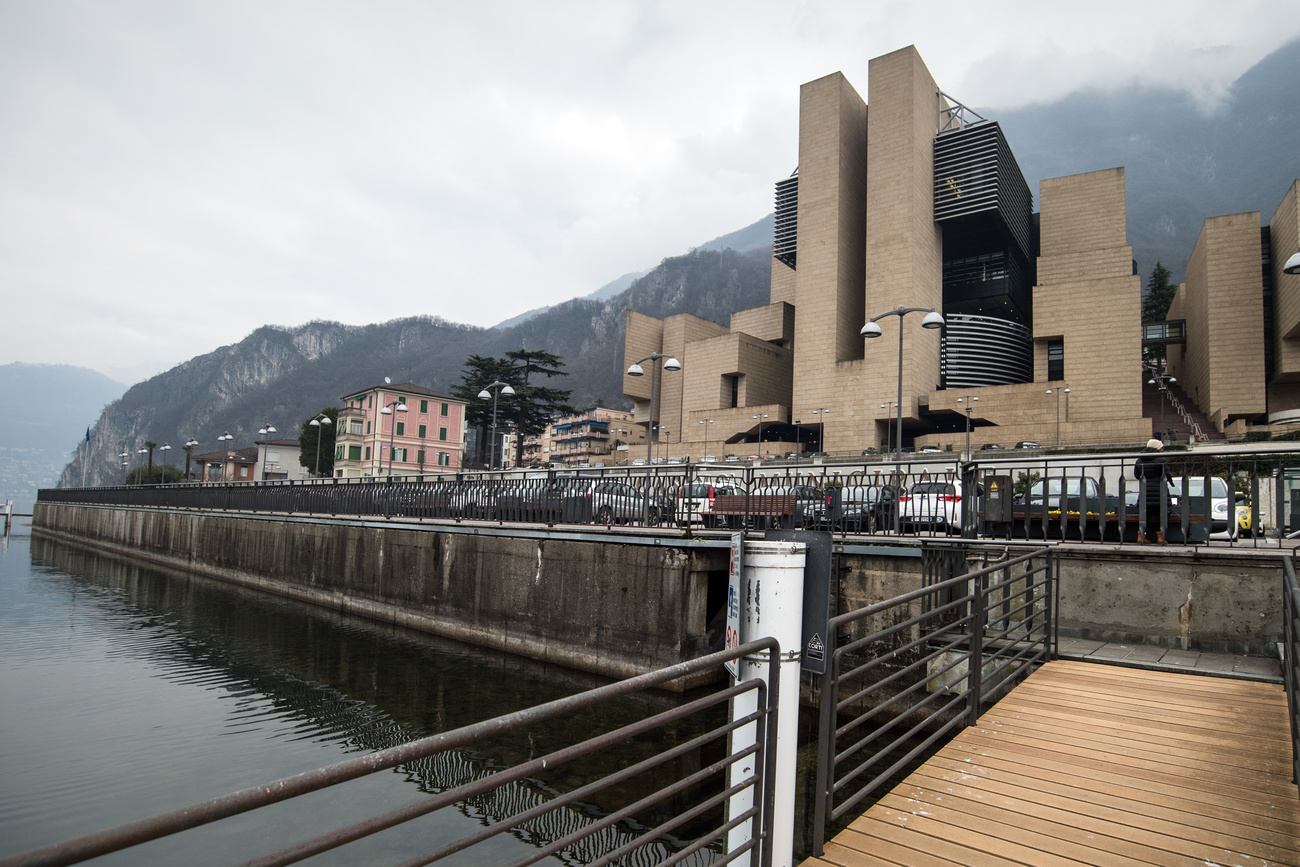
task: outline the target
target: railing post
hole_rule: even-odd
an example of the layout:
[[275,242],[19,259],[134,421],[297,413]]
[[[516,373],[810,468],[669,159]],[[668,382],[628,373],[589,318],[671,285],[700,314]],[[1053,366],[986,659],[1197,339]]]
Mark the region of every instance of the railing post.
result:
[[[750,761],[735,763],[728,771],[728,786],[734,786],[753,776],[763,780],[763,817],[765,862],[777,867],[788,867],[792,864],[799,694],[803,585],[806,546],[802,543],[779,541],[746,541],[744,555],[743,585],[741,589],[741,643],[772,637],[779,641],[779,665],[774,666],[768,650],[767,658],[747,657],[740,659],[738,682],[764,677],[773,668],[778,669],[777,682],[768,682],[769,711],[775,703],[775,712],[767,717],[768,743],[776,749],[763,752],[769,772],[765,772]],[[737,730],[731,738],[733,754],[754,744],[758,735],[758,725],[751,723]],[[729,816],[739,815],[754,806],[755,791],[752,786],[729,799]],[[733,700],[733,720],[756,712],[757,691],[751,691]],[[727,850],[732,853],[752,840],[751,823],[744,823],[729,832]]]
[[982,666],[983,646],[987,606],[987,576],[982,574],[973,578],[971,629],[969,647],[968,674],[968,696],[967,726],[976,726],[980,713],[982,686]]

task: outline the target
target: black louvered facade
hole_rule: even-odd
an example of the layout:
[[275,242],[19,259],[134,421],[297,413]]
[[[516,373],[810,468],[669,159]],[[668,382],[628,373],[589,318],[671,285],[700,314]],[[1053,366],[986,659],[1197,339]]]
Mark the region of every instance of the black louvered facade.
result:
[[796,266],[798,191],[798,178],[797,174],[776,183],[776,201],[774,221],[773,256],[793,270]]
[[945,315],[946,322],[941,343],[941,387],[949,389],[1014,384],[1033,381],[1033,356],[1032,335],[1028,328],[1018,323],[992,317],[954,315]]

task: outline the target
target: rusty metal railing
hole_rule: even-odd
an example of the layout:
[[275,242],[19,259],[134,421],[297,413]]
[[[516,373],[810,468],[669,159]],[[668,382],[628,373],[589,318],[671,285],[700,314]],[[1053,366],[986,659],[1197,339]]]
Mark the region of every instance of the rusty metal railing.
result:
[[[668,742],[672,735],[661,730],[693,716],[727,717],[728,703],[749,692],[756,692],[754,713],[708,727],[699,734],[605,776],[572,789],[454,841],[440,841],[436,848],[406,864],[431,864],[505,832],[528,828],[528,823],[681,758],[707,745],[720,746],[719,758],[682,775],[632,802],[537,848],[516,863],[516,867],[568,852],[605,828],[643,818],[648,812],[677,811],[621,845],[588,862],[592,867],[617,863],[676,865],[707,854],[707,863],[726,864],[746,856],[751,867],[765,867],[771,863],[771,786],[776,728],[778,643],[770,637],[527,709],[122,825],[0,859],[0,867],[29,867],[73,864],[155,840],[453,750],[466,748],[484,739],[518,731],[654,688],[670,681],[718,669],[729,659],[768,650],[768,680],[755,679],[735,684],[603,734],[341,828],[298,841],[246,863],[263,867],[290,864],[341,846],[602,750],[617,749],[620,743],[657,732]],[[758,729],[753,745],[729,754],[726,747],[730,733],[752,724]],[[687,825],[703,823],[709,828],[670,848],[652,846]],[[752,789],[751,807],[734,816],[725,815],[725,804],[736,795]],[[754,771],[728,787],[728,768],[747,759]],[[748,841],[724,852],[730,830],[749,825]]]
[[1056,653],[1056,556],[1050,549],[1039,549],[831,619],[826,633],[837,640],[822,681],[812,854],[821,856],[828,830],[919,757],[930,753],[956,729],[977,723],[982,707]]

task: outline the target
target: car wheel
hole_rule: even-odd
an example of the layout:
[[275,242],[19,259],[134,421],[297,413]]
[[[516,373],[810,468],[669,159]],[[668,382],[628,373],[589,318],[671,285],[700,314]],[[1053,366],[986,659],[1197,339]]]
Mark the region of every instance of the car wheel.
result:
[[612,524],[613,520],[612,509],[608,506],[601,506],[597,513],[596,523],[601,524],[608,525]]
[[878,518],[874,512],[868,512],[866,516],[866,520],[865,522],[867,534],[875,534],[878,529]]
[[658,507],[650,507],[647,514],[647,522],[648,526],[658,526],[660,522],[660,511]]

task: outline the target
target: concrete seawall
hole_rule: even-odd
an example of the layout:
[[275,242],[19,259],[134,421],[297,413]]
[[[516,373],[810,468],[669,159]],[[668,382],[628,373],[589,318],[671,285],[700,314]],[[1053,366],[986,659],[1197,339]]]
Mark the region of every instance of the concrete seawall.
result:
[[[726,594],[727,552],[721,541],[648,533],[606,532],[590,527],[563,530],[449,525],[432,521],[315,517],[37,503],[32,527],[39,533],[484,646],[614,677],[625,677],[693,658],[706,651]],[[1060,569],[1059,615],[1061,635],[1223,653],[1272,655],[1282,632],[1280,552],[1068,544],[1058,546]],[[860,608],[922,586],[926,559],[918,546],[842,545],[841,610]],[[979,568],[987,552],[994,560],[1003,546],[984,544],[956,548],[944,541],[953,569]]]

